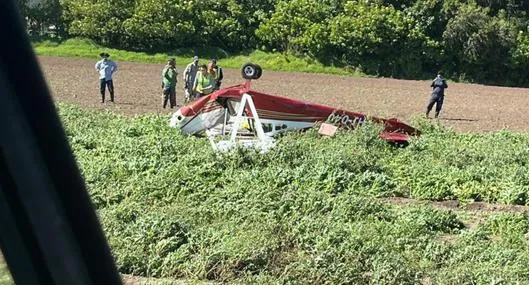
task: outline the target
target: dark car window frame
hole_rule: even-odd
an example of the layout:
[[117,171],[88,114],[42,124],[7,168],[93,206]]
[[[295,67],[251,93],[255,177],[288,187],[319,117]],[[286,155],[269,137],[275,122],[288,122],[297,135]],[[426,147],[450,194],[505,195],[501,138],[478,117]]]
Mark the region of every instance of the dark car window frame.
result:
[[15,0],[0,1],[0,27],[4,41],[0,59],[0,246],[13,278],[16,284],[122,284],[103,232],[74,158],[45,81],[25,30]]

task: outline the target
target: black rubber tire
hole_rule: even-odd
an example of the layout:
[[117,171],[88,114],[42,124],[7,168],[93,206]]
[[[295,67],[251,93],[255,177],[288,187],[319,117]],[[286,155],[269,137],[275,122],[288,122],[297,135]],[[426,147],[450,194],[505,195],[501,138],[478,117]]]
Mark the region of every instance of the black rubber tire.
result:
[[259,79],[261,77],[262,73],[262,69],[258,64],[254,64],[254,65],[256,69],[256,73],[253,79]]
[[262,70],[260,66],[256,64],[249,63],[245,63],[247,64],[244,64],[241,70],[241,74],[244,79],[258,79],[260,78],[262,74]]

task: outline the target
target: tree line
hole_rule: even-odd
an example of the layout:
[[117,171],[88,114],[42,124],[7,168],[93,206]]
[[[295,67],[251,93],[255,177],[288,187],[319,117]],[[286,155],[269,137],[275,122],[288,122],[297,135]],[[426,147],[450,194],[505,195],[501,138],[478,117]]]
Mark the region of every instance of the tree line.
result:
[[25,17],[38,23],[55,25],[63,37],[86,37],[107,46],[131,50],[164,51],[180,48],[215,46],[232,53],[255,49],[284,52],[317,60],[327,65],[333,65],[377,76],[416,79],[431,77],[434,72],[441,71],[450,79],[488,84],[516,86],[529,86],[529,1],[523,0],[239,0],[41,0],[36,8],[28,9],[28,0],[19,0]]

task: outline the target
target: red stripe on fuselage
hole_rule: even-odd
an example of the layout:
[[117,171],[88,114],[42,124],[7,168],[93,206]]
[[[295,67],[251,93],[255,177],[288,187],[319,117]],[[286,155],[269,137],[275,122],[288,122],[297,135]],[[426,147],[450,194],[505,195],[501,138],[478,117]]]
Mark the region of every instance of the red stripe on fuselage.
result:
[[[190,117],[202,112],[209,112],[223,107],[215,101],[219,98],[230,98],[236,101],[240,101],[244,93],[251,95],[259,116],[264,119],[277,120],[302,121],[305,122],[325,121],[333,112],[337,115],[346,115],[351,119],[356,119],[363,120],[367,117],[364,114],[342,110],[319,104],[314,104],[288,98],[272,95],[257,92],[249,89],[249,83],[231,86],[221,90],[216,91],[209,95],[200,98],[191,104],[180,108],[180,111],[183,116]],[[371,121],[385,124],[385,132],[403,132],[409,134],[419,134],[419,131],[408,125],[395,119],[388,120],[375,117],[370,117]],[[247,107],[247,113],[250,114],[249,109]]]

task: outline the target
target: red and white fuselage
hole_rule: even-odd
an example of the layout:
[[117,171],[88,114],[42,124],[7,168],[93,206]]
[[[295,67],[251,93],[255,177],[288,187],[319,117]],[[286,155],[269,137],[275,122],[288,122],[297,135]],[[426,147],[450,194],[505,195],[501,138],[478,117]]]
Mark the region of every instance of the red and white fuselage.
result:
[[[291,130],[300,130],[313,127],[318,122],[324,122],[328,120],[332,123],[349,126],[361,125],[368,117],[364,114],[343,110],[323,105],[309,103],[284,97],[266,94],[250,90],[250,81],[246,81],[246,83],[228,87],[201,98],[186,106],[181,107],[178,111],[174,113],[170,121],[170,126],[179,128],[185,134],[195,134],[216,128],[224,133],[230,117],[234,115],[244,94],[250,95],[254,103],[266,136],[274,136],[279,133]],[[380,135],[382,139],[392,142],[407,142],[411,136],[418,135],[418,130],[396,119],[383,119],[375,117],[369,117],[373,122],[384,124],[384,128]],[[246,114],[250,114],[250,110],[247,110]]]

